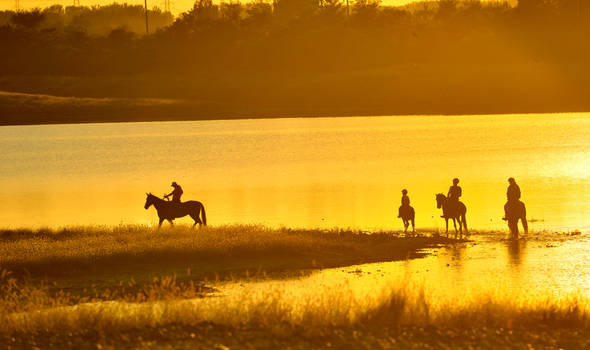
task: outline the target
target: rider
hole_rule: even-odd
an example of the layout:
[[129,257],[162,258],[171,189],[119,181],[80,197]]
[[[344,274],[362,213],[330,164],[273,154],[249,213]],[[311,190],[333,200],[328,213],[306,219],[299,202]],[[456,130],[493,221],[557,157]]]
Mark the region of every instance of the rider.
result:
[[[456,209],[458,206],[459,198],[462,194],[462,190],[460,186],[458,186],[459,181],[458,177],[453,179],[453,184],[449,189],[447,196],[449,200],[449,201]],[[445,216],[440,216],[443,217]]]
[[410,200],[408,195],[407,197],[407,192],[409,192],[405,189],[402,190],[401,206],[399,207],[398,214],[398,218],[401,218],[402,216],[402,210],[409,207],[410,205]]
[[521,196],[521,192],[519,187],[516,183],[514,178],[511,177],[508,179],[509,185],[507,189],[507,201],[504,207],[505,215],[503,219],[503,220],[507,220],[508,215],[508,208],[512,203],[516,203],[519,202]]
[[172,196],[172,202],[180,203],[180,198],[183,193],[183,191],[180,185],[179,186],[176,182],[172,182],[171,186],[175,188],[174,189],[171,193],[164,196],[164,198],[168,198],[168,197]]

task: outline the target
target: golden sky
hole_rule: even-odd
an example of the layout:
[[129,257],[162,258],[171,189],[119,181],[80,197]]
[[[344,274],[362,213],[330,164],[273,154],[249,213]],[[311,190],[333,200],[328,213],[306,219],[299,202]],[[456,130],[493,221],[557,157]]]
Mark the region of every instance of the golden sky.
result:
[[[15,10],[16,2],[18,1],[21,9],[28,9],[38,7],[47,7],[53,4],[61,4],[65,6],[73,5],[74,0],[64,1],[57,0],[0,0],[0,10]],[[107,5],[116,2],[121,2],[131,4],[144,4],[144,0],[117,1],[109,0],[79,0],[80,5],[84,6],[99,5]],[[195,0],[171,0],[171,11],[176,14],[186,11],[193,6]],[[416,1],[414,0],[383,0],[381,4],[388,5],[401,5]],[[148,0],[148,7],[152,8],[154,5],[164,9],[164,0]],[[219,2],[219,0],[214,0],[214,2]],[[245,3],[249,1],[241,1]]]

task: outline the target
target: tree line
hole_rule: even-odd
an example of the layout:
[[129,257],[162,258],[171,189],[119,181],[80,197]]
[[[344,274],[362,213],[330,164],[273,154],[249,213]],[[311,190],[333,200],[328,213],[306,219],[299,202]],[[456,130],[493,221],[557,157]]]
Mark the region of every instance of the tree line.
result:
[[[392,66],[404,66],[417,78],[432,73],[419,71],[422,65],[452,67],[467,64],[532,64],[550,62],[585,64],[590,58],[590,46],[586,43],[590,34],[590,4],[583,0],[581,7],[576,0],[520,0],[516,5],[501,1],[453,0],[428,1],[401,7],[384,6],[373,0],[344,1],[340,0],[276,0],[272,3],[262,0],[246,3],[229,1],[216,4],[209,0],[198,0],[192,9],[175,18],[156,9],[149,12],[150,25],[155,31],[144,36],[144,9],[140,6],[118,5],[87,7],[62,7],[58,5],[41,10],[0,13],[0,42],[5,53],[0,57],[1,75],[70,76],[133,76],[158,75],[160,80],[152,94],[173,96],[189,93],[182,86],[187,77],[200,84],[199,93],[207,90],[206,84],[223,85],[223,93],[230,96],[274,82],[287,86],[291,81],[304,79],[320,92],[338,84],[335,74],[345,72],[358,84],[376,84],[382,71]],[[440,79],[458,72],[458,68],[440,70]],[[171,77],[184,82],[174,84]],[[314,81],[320,73],[323,78]]]

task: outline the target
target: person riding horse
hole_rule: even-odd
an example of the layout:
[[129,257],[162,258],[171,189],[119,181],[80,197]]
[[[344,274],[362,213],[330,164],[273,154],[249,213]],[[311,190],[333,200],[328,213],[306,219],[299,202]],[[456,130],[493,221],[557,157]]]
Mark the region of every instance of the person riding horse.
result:
[[406,212],[409,209],[410,205],[410,200],[408,194],[407,196],[408,191],[405,189],[402,190],[401,206],[399,207],[398,214],[398,218],[402,218],[402,214]]
[[520,187],[516,184],[515,179],[511,177],[508,179],[509,185],[506,193],[507,197],[507,201],[504,207],[505,215],[502,219],[507,221],[513,238],[518,238],[518,220],[520,219],[522,223],[525,234],[528,233],[528,223],[526,219],[526,208],[524,203],[520,201],[521,195]]
[[174,189],[171,193],[164,196],[166,199],[172,196],[172,202],[179,203],[180,203],[180,199],[183,193],[183,191],[180,185],[179,186],[176,182],[172,182],[171,186],[175,188]]
[[[462,194],[462,190],[460,186],[458,186],[459,181],[458,177],[453,179],[453,184],[449,189],[447,196],[448,199],[455,209],[458,208],[458,204],[459,200]],[[443,217],[445,216],[440,216]]]
[[517,203],[520,199],[521,197],[521,193],[520,188],[516,183],[514,178],[510,177],[508,180],[509,184],[506,195],[507,195],[507,201],[504,207],[505,212],[505,216],[504,218],[505,220],[508,216],[508,212],[507,210],[509,206],[513,203]]
[[414,209],[410,205],[410,199],[408,195],[407,196],[408,191],[404,188],[402,191],[401,205],[398,211],[398,218],[402,219],[404,226],[404,232],[407,232],[408,228],[411,222],[412,227],[412,231],[415,232],[415,213]]

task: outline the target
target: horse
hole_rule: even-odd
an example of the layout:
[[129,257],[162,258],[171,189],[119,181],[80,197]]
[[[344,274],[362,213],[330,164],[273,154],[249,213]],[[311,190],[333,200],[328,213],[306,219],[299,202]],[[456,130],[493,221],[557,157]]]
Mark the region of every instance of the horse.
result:
[[519,219],[521,220],[525,234],[529,233],[528,232],[528,223],[526,219],[526,209],[525,204],[521,201],[510,201],[506,203],[505,209],[507,216],[503,219],[508,222],[508,226],[511,234],[511,239],[518,239],[519,233],[518,223]]
[[456,221],[460,222],[459,223],[459,230],[460,238],[462,238],[463,231],[462,228],[464,227],[466,236],[468,232],[466,221],[466,206],[462,202],[458,201],[456,205],[450,201],[444,194],[440,193],[436,195],[437,208],[439,209],[442,208],[443,212],[443,216],[446,222],[446,233],[448,238],[448,220],[453,219],[455,230],[455,239],[457,239],[457,228]]
[[415,211],[413,207],[409,206],[403,206],[400,211],[400,213],[404,226],[404,233],[407,233],[408,228],[411,222],[413,230],[412,232],[415,232]]
[[[193,220],[195,220],[193,227],[199,224],[200,227],[207,224],[205,209],[202,203],[197,201],[189,201],[180,203],[164,200],[150,193],[146,193],[147,197],[144,207],[147,210],[152,205],[156,208],[159,219],[159,224],[158,228],[160,228],[164,220],[168,220],[171,226],[174,226],[172,221],[176,218],[182,217],[190,215]],[[200,213],[202,220],[198,217]]]

